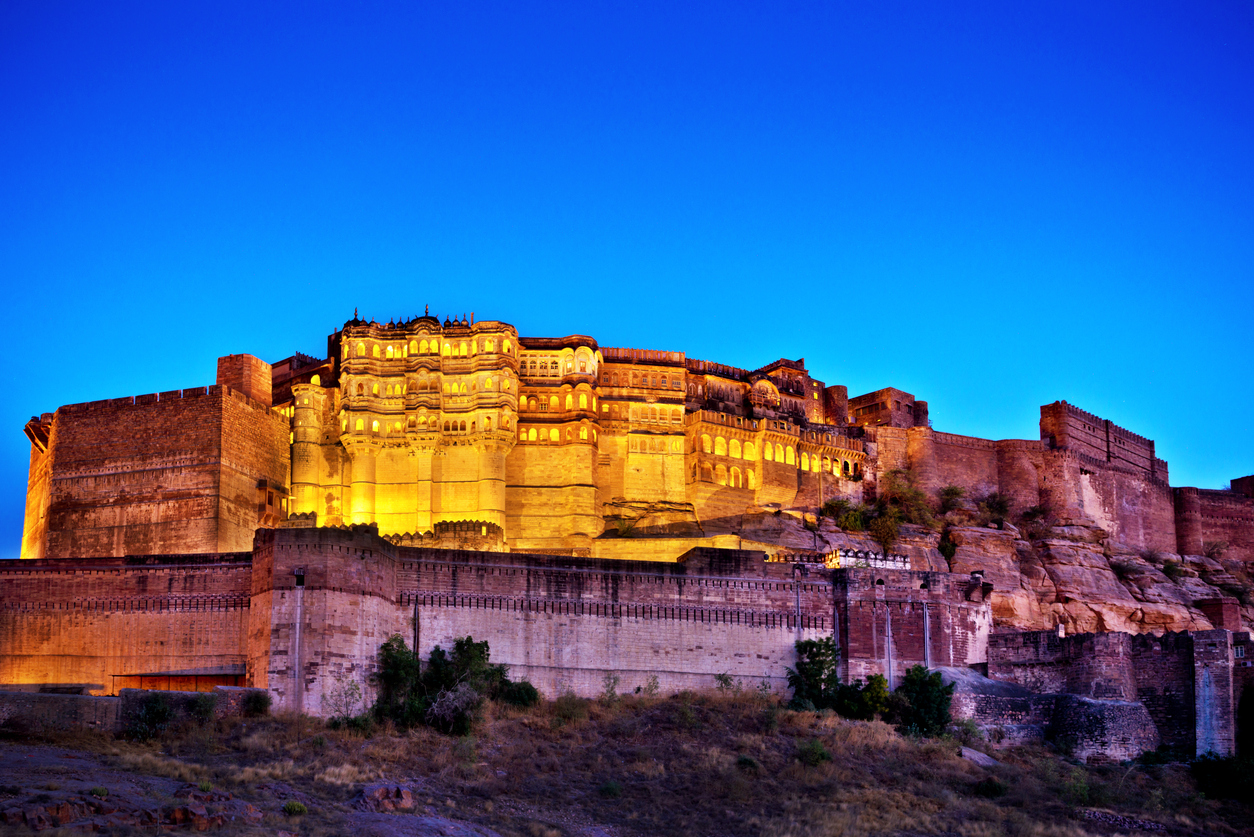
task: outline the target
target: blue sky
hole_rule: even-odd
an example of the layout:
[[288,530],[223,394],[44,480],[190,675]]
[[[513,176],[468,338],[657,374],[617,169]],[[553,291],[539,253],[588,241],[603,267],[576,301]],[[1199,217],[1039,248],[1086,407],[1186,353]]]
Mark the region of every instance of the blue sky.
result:
[[248,351],[269,360],[324,350],[326,335],[352,315],[468,314],[511,322],[525,335],[591,334],[603,344],[667,349],[752,369],[780,357],[804,358],[815,376],[859,393],[894,385],[928,400],[936,429],[994,438],[1036,438],[1039,406],[1061,398],[1155,440],[1176,484],[1215,487],[1254,470],[1251,321],[1254,305],[1254,7],[1247,3],[902,4],[708,3],[72,3],[12,0],[0,5],[0,275],[9,325],[9,378],[0,413],[0,558],[18,554],[29,448],[21,429],[27,418],[63,404],[212,383],[217,356]]

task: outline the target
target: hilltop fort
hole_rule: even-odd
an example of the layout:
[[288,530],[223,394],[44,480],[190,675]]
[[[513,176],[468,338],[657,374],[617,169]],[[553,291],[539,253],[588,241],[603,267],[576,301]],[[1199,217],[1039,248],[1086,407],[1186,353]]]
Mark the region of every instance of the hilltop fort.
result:
[[[932,430],[927,403],[892,387],[850,398],[846,387],[813,379],[802,360],[779,359],[752,371],[688,357],[680,351],[601,347],[593,337],[523,338],[507,322],[421,318],[383,324],[354,318],[328,338],[325,358],[296,355],[271,364],[246,354],[222,357],[214,385],[60,407],[26,424],[32,450],[21,558],[0,568],[0,683],[22,688],[113,694],[127,685],[185,689],[244,684],[272,690],[284,708],[322,713],[325,692],[346,677],[367,683],[380,642],[398,631],[423,651],[467,633],[490,641],[494,654],[548,690],[594,691],[607,672],[689,688],[725,672],[781,685],[795,639],[834,635],[846,676],[899,672],[907,664],[970,668],[1047,696],[1047,701],[983,695],[966,703],[972,715],[1035,717],[1044,725],[1093,714],[1059,698],[1063,693],[1139,707],[1100,716],[1121,729],[1124,750],[1165,740],[1190,748],[1231,750],[1252,616],[1245,568],[1254,558],[1254,477],[1234,478],[1231,491],[1173,488],[1154,442],[1062,401],[1041,407],[1039,439],[987,440]],[[892,550],[822,511],[868,502],[901,478],[934,501],[945,490],[967,498],[928,526],[904,526]],[[1009,508],[990,525],[972,502],[992,495]],[[1140,658],[1159,660],[1157,679],[1140,679]]]

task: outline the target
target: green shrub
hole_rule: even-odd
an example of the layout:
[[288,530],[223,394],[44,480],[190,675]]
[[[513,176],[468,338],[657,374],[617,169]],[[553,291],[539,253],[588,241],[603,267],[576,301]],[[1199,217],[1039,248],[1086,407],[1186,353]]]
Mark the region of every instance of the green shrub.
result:
[[295,800],[288,800],[283,806],[282,810],[285,815],[292,816],[299,816],[304,815],[308,812],[306,806],[300,802]]
[[507,704],[520,707],[530,707],[536,705],[539,700],[539,693],[535,686],[528,681],[509,681],[502,687],[500,698]]
[[957,545],[950,537],[950,532],[947,530],[943,532],[938,544],[938,550],[948,563],[952,563],[954,557],[957,549]]
[[107,798],[109,794],[108,789],[98,786],[90,789],[89,793],[94,797],[101,799]]
[[146,741],[158,736],[168,728],[174,717],[174,711],[164,694],[150,693],[143,698],[132,716],[128,730],[129,736],[135,740]]
[[193,700],[189,709],[190,714],[196,721],[202,725],[206,724],[213,720],[217,703],[217,695],[212,693],[200,693]]
[[212,783],[207,780],[203,780],[198,784],[198,788],[201,792],[206,793],[212,791],[213,787]]
[[622,787],[620,783],[614,780],[608,780],[601,785],[598,789],[599,796],[609,799],[616,799],[622,796]]
[[944,514],[957,508],[959,502],[965,495],[965,489],[955,485],[943,486],[938,492],[939,508],[941,513]]
[[996,799],[1006,795],[1008,791],[1008,787],[995,778],[990,776],[983,779],[975,784],[972,789],[972,793],[977,796],[989,799]]
[[798,744],[797,757],[804,764],[811,767],[816,766],[823,762],[832,760],[831,754],[819,739],[812,739]]
[[787,678],[794,695],[789,707],[796,709],[834,708],[840,686],[836,669],[838,653],[832,636],[815,640],[802,640],[795,643],[797,659],[796,668],[787,669]]
[[913,471],[896,469],[888,472],[880,493],[881,501],[884,506],[881,517],[889,516],[885,512],[896,512],[893,516],[907,523],[930,527],[934,525],[931,504],[927,494],[916,485]]
[[249,717],[257,717],[269,714],[272,703],[272,696],[268,691],[260,690],[252,690],[245,695],[242,704],[242,708],[245,715]]
[[751,756],[745,755],[740,755],[737,759],[736,764],[737,768],[749,774],[756,775],[761,772],[761,766],[759,762]]
[[897,723],[899,730],[906,734],[928,737],[938,736],[945,732],[951,722],[950,709],[954,688],[953,684],[945,685],[939,672],[930,673],[924,665],[915,665],[908,670],[896,694],[905,700],[897,709]]
[[891,509],[870,521],[867,528],[868,533],[881,547],[885,555],[890,553],[899,536],[899,523],[896,514]]
[[586,701],[571,692],[565,692],[554,701],[554,715],[559,725],[585,720],[588,714]]
[[1184,576],[1184,572],[1179,561],[1164,561],[1161,569],[1164,575],[1169,579],[1173,581],[1177,581]]

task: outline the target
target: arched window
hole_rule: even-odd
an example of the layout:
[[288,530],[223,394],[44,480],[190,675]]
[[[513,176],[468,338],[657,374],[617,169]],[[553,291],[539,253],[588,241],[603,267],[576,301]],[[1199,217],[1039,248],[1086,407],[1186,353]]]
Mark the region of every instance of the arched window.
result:
[[796,461],[794,448],[790,445],[785,451],[785,458],[786,464],[793,465]]
[[560,439],[559,434],[559,430],[556,428],[551,428],[549,433],[550,441],[553,442],[558,442]]
[[372,355],[375,359],[380,357],[380,348],[376,343],[372,348]]
[[507,354],[511,353],[512,343],[508,338],[503,341],[503,352]]
[[355,422],[355,430],[360,432],[364,430],[364,419],[358,418]]
[[748,469],[746,472],[746,488],[754,489],[757,487],[755,483],[755,474],[753,469]]
[[419,347],[418,349],[419,353],[424,354],[428,353],[428,342],[425,338],[419,343]]
[[579,409],[587,409],[588,405],[588,397],[586,393],[580,393],[579,398]]
[[358,357],[363,357],[367,356],[367,354],[364,342],[359,342],[357,345],[357,351],[356,353]]
[[588,429],[586,425],[581,425],[580,430],[580,434],[579,438],[582,440],[588,440]]
[[567,393],[565,400],[565,409],[569,411],[574,409],[574,402],[573,395]]
[[523,428],[519,428],[519,441],[521,442],[527,440],[527,431]]
[[785,462],[785,454],[783,446],[779,443],[775,443],[774,447],[775,451],[775,461],[781,463],[781,464]]
[[491,339],[487,339],[485,342],[484,350],[489,353],[494,352],[494,341]]
[[727,447],[725,439],[721,436],[715,437],[714,448],[714,455],[727,455]]
[[732,439],[729,444],[729,455],[733,458],[741,458],[742,451],[741,442],[735,439]]
[[536,411],[538,408],[538,403],[536,397],[531,397],[529,400],[529,409],[532,411]]
[[417,340],[410,340],[408,350],[411,353],[417,354],[419,351],[419,344]]
[[809,457],[807,453],[803,451],[800,455],[800,467],[802,470],[809,471],[810,467]]
[[850,464],[848,460],[842,460],[842,471],[844,476],[850,476]]
[[459,344],[459,348],[458,352],[459,356],[467,356],[468,352],[467,342],[463,341]]
[[372,432],[376,433],[379,432],[379,421],[375,419],[372,423]]
[[747,460],[755,460],[757,455],[756,446],[753,442],[745,442],[743,448],[743,458]]
[[386,349],[386,356],[389,360],[394,358],[394,347],[390,345]]
[[467,424],[464,420],[459,423],[459,432],[465,432],[467,429]]
[[364,386],[365,385],[359,382],[356,386],[356,394],[360,396],[365,394]]
[[375,382],[372,386],[372,394],[376,396],[379,394],[379,384]]
[[730,472],[730,483],[731,487],[739,488],[743,487],[742,474],[739,468],[733,467]]
[[832,469],[831,465],[831,461],[829,457],[823,457],[822,467],[824,473],[831,473]]
[[565,437],[567,442],[573,441],[573,430],[568,427],[565,432]]
[[557,395],[552,395],[554,396],[550,396],[549,403],[549,410],[554,412],[558,411],[559,407],[559,401]]
[[763,454],[764,452],[764,459],[767,461],[774,461],[773,449],[772,444],[768,442],[764,444]]
[[726,486],[728,483],[728,478],[726,466],[719,464],[715,470],[715,482],[720,485]]
[[712,465],[708,462],[702,463],[702,477],[703,481],[710,482],[714,482],[714,474]]
[[534,427],[528,429],[528,441],[537,441],[537,431]]
[[711,437],[707,434],[703,434],[701,438],[702,452],[707,454],[712,453],[712,446]]

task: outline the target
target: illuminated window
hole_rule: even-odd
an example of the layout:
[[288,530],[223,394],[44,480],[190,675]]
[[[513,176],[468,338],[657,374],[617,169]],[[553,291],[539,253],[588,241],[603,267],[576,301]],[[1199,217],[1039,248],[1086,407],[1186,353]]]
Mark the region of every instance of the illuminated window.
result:
[[484,418],[484,427],[485,431],[490,431],[492,428],[492,418],[489,416]]
[[458,352],[459,356],[467,356],[468,353],[467,344],[464,340],[459,345],[459,350]]
[[774,447],[775,453],[775,461],[782,463],[785,461],[785,456],[783,446],[779,443],[775,443]]
[[379,421],[375,419],[372,423],[372,432],[377,433],[379,430]]
[[467,424],[465,421],[461,421],[458,426],[459,432],[465,432],[467,429]]
[[741,459],[741,444],[739,440],[734,439],[729,442],[729,455],[733,458]]
[[800,455],[800,467],[802,470],[809,471],[810,469],[810,465],[809,458],[807,453],[803,451]]
[[549,410],[556,412],[559,408],[559,404],[558,397],[554,395],[550,397],[549,402]]
[[365,357],[367,354],[365,344],[360,341],[357,345],[357,357]]
[[745,442],[743,448],[743,458],[747,460],[752,460],[756,459],[757,453],[755,444],[752,442]]
[[428,342],[425,338],[419,343],[419,347],[418,349],[419,353],[424,354],[428,353]]
[[376,344],[372,346],[372,355],[375,359],[380,357],[380,347]]
[[595,411],[597,407],[597,398],[594,394],[594,396],[592,396],[592,410]]
[[451,344],[447,343],[443,343],[442,351],[443,356],[450,356],[452,353],[452,349]]
[[824,457],[822,461],[822,467],[824,473],[832,473],[832,467],[830,458]]
[[507,354],[511,352],[512,345],[510,339],[505,339],[503,342],[503,352]]
[[733,467],[730,472],[730,480],[729,480],[731,487],[739,488],[743,486],[742,474],[739,468]]
[[569,411],[574,409],[574,400],[572,394],[567,394],[565,400],[565,409]]
[[375,382],[372,386],[372,394],[377,396],[379,393],[379,384]]
[[725,439],[719,435],[714,441],[714,455],[726,456],[727,452],[727,447]]
[[534,411],[538,409],[538,403],[536,397],[531,397],[528,402],[530,410]]
[[711,437],[707,434],[703,434],[701,438],[702,452],[707,454],[712,453],[712,446]]
[[789,446],[785,451],[785,458],[786,464],[793,465],[796,461],[795,455],[795,451],[793,447]]
[[311,377],[310,384],[317,386],[321,384],[320,375],[316,374]]
[[558,428],[551,428],[549,432],[549,437],[551,442],[557,442],[560,440]]
[[582,425],[580,428],[580,434],[579,438],[582,440],[588,440],[588,429],[586,425]]
[[386,349],[386,357],[389,359],[393,359],[394,355],[394,347],[389,345]]
[[587,409],[588,405],[588,397],[586,393],[580,393],[579,398],[579,409]]
[[364,423],[363,419],[359,418],[355,420],[355,431],[364,431]]
[[485,341],[485,345],[484,350],[489,353],[494,352],[494,341],[490,339]]

